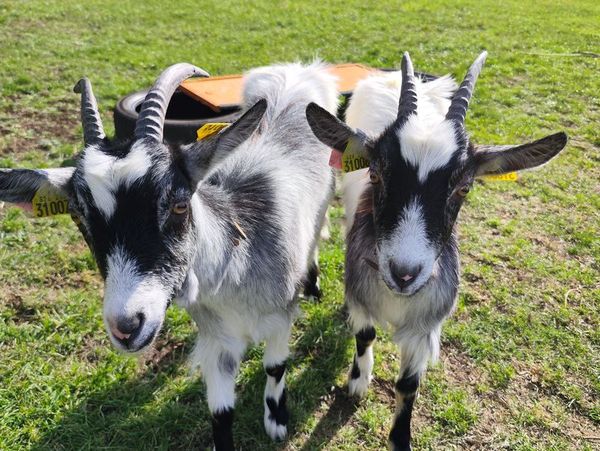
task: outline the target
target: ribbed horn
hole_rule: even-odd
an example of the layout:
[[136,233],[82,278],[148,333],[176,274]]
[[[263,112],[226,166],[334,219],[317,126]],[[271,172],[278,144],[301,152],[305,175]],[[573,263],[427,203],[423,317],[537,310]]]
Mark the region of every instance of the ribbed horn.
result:
[[453,121],[457,124],[462,126],[464,124],[470,99],[473,93],[476,81],[481,71],[487,57],[487,52],[483,51],[470,67],[463,81],[453,97],[448,111],[446,115],[446,119]]
[[401,65],[402,83],[399,104],[397,122],[404,123],[410,115],[416,113],[417,105],[416,80],[414,74],[414,68],[408,52],[405,52],[402,59]]
[[84,142],[86,146],[98,143],[104,139],[105,135],[100,115],[98,109],[97,102],[92,89],[91,82],[86,78],[81,78],[73,88],[75,93],[81,93],[81,119],[83,127],[84,137]]
[[173,94],[177,88],[184,80],[193,76],[197,76],[208,77],[209,75],[206,71],[187,63],[179,63],[169,67],[161,73],[154,85],[147,94],[141,107],[134,134],[136,140],[144,138],[157,142],[162,142],[163,136],[164,121],[168,105]]

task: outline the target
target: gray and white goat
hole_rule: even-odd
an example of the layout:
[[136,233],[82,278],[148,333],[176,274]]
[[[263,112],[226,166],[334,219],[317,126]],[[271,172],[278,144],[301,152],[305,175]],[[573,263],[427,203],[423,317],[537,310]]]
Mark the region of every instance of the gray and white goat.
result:
[[91,249],[105,282],[103,316],[112,343],[123,352],[138,352],[153,342],[163,323],[167,307],[173,298],[188,310],[198,326],[198,338],[192,353],[192,364],[201,368],[207,388],[207,401],[213,417],[213,438],[217,450],[234,449],[232,430],[235,380],[247,344],[265,341],[264,363],[267,379],[264,395],[264,426],[272,439],[282,439],[288,431],[284,373],[291,325],[296,314],[298,290],[308,270],[332,191],[333,179],[327,147],[314,137],[305,118],[306,105],[315,102],[334,114],[338,103],[335,82],[322,65],[282,65],[253,70],[245,78],[244,101],[248,109],[241,118],[218,134],[190,145],[172,147],[163,143],[164,118],[171,95],[183,80],[193,75],[208,76],[206,72],[184,62],[170,67],[161,74],[143,103],[133,139],[129,142],[111,142],[106,138],[89,80],[83,78],[75,87],[82,95],[81,109],[85,146],[73,168],[29,170],[4,168],[0,173],[0,200],[27,205],[39,189],[68,197],[70,212]]
[[429,360],[435,360],[439,351],[441,325],[455,305],[459,280],[459,264],[455,220],[475,177],[486,174],[499,174],[540,166],[558,154],[566,144],[566,134],[559,133],[519,146],[477,146],[470,142],[465,129],[465,117],[474,86],[486,57],[485,51],[474,62],[458,90],[450,76],[426,83],[415,78],[409,54],[404,55],[401,72],[374,76],[360,83],[347,110],[347,126],[315,104],[307,107],[307,117],[314,132],[320,140],[341,153],[348,147],[369,157],[370,168],[345,175],[344,200],[349,223],[345,275],[345,298],[356,341],[356,352],[349,378],[349,392],[363,397],[371,379],[373,360],[372,344],[376,336],[374,324],[390,324],[393,331],[393,338],[401,350],[401,371],[396,386],[396,414],[389,437],[391,447],[396,450],[410,450],[410,421],[416,392]]

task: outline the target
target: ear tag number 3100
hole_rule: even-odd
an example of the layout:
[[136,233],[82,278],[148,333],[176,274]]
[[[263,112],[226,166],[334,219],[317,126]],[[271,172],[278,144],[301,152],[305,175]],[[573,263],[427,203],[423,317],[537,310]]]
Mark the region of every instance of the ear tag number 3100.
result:
[[69,213],[68,212],[68,206],[69,202],[67,197],[55,191],[43,188],[40,188],[33,197],[32,202],[32,207],[34,216],[39,217],[45,217]]
[[342,155],[341,168],[344,173],[351,172],[370,167],[370,162],[365,152],[363,143],[356,139],[350,139]]

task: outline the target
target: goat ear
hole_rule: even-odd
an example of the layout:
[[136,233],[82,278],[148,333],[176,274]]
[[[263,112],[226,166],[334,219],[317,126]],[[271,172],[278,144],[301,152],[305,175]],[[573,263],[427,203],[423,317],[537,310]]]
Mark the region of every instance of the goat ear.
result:
[[245,112],[239,119],[217,134],[208,138],[199,141],[191,145],[183,150],[183,158],[186,171],[192,179],[194,183],[198,183],[204,176],[211,167],[218,163],[229,155],[241,144],[249,138],[259,125],[264,115],[267,108],[267,101],[263,98]]
[[70,192],[69,183],[75,168],[69,167],[67,168],[43,169],[30,170],[28,169],[0,169],[0,201],[12,203],[28,211],[33,211],[32,203],[34,196],[38,191],[42,190],[47,194],[61,197],[68,198]]
[[529,143],[513,146],[476,146],[474,156],[476,168],[476,175],[501,174],[521,170],[533,168],[544,164],[557,155],[565,146],[567,142],[567,136],[564,132],[560,132]]
[[229,126],[216,136],[216,151],[224,156],[231,151],[247,140],[258,127],[267,109],[267,103],[266,99],[261,99],[244,113],[238,120]]
[[307,120],[311,129],[317,138],[326,145],[339,152],[344,152],[348,143],[353,137],[357,137],[357,133],[351,128],[338,119],[326,110],[315,103],[310,103],[306,109],[306,114]]

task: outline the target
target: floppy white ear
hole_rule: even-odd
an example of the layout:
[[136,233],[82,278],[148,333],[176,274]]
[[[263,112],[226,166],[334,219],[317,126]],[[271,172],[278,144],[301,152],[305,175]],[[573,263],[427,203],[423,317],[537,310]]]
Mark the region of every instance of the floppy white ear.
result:
[[475,158],[476,170],[476,175],[501,174],[520,170],[533,168],[544,164],[557,155],[565,146],[567,142],[567,136],[563,131],[526,144],[510,146],[476,146]]
[[0,201],[10,202],[27,210],[32,210],[32,201],[35,195],[39,190],[43,189],[46,193],[58,195],[62,197],[69,197],[69,190],[68,185],[75,169],[72,166],[67,168],[41,169],[32,170],[28,169],[0,169]]

